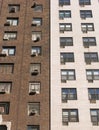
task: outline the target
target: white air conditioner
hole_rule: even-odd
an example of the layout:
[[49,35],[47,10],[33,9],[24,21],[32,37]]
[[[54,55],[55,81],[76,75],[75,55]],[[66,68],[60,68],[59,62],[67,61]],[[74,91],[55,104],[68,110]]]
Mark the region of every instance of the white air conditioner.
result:
[[4,40],[9,40],[9,37],[5,35],[3,39]]
[[2,54],[6,54],[4,55],[8,56],[8,51],[3,50],[2,53]]

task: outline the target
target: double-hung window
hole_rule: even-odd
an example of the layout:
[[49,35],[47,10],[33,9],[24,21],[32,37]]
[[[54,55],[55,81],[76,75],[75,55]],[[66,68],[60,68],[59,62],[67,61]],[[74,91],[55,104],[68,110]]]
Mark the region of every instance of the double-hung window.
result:
[[96,52],[87,52],[89,53],[84,53],[85,61],[86,63],[97,62],[98,62],[98,53]]
[[79,121],[78,116],[78,110],[76,109],[63,109],[62,112],[62,121],[63,125],[66,125],[70,122],[78,122]]
[[99,100],[99,88],[88,88],[88,94],[89,100]]
[[10,4],[8,5],[9,9],[9,13],[15,13],[20,11],[20,5],[18,4],[13,5],[15,4]]
[[70,0],[59,0],[59,5],[62,6],[66,5],[70,5]]
[[83,19],[88,18],[92,18],[92,11],[90,10],[80,10],[80,17]]
[[92,23],[81,23],[81,29],[83,33],[87,33],[87,31],[94,31],[94,24]]
[[30,71],[31,75],[36,75],[40,74],[41,70],[41,64],[39,63],[31,63],[30,66]]
[[40,93],[40,85],[41,87],[40,82],[30,82],[29,85],[29,95],[41,94]]
[[60,47],[64,48],[66,46],[73,46],[73,38],[71,37],[60,37]]
[[14,64],[12,63],[0,63],[0,74],[12,74],[14,71]]
[[42,24],[42,18],[33,18],[32,22],[32,26],[41,26]]
[[33,46],[31,49],[31,56],[37,56],[41,55],[41,47],[37,46]]
[[60,60],[61,64],[65,64],[67,62],[74,62],[74,53],[61,53],[60,56]]
[[88,48],[90,46],[96,46],[96,38],[94,37],[84,37],[82,38],[83,44],[83,46]]
[[7,18],[6,23],[3,25],[8,26],[17,26],[19,21],[19,19],[17,18]]
[[59,26],[60,32],[64,33],[64,31],[72,31],[72,24],[70,23],[60,23]]
[[6,56],[14,56],[15,55],[16,47],[12,46],[11,47],[9,46],[3,46],[2,50],[2,54],[6,54]]
[[67,100],[77,100],[77,93],[76,88],[62,88],[62,102],[67,102]]
[[71,11],[69,10],[60,10],[59,13],[59,19],[70,18],[71,18]]
[[75,80],[76,78],[75,74],[75,70],[70,70],[62,69],[61,72],[61,82],[64,83],[68,80]]
[[9,94],[11,92],[12,82],[0,82],[0,94]]
[[90,5],[91,4],[91,0],[79,0],[79,5],[83,6],[86,5]]
[[17,38],[17,32],[12,31],[14,32],[8,32],[7,30],[4,34],[3,40],[16,40]]
[[90,113],[92,125],[94,125],[98,126],[99,124],[99,109],[90,109]]
[[37,42],[41,40],[41,34],[43,34],[39,31],[33,31],[32,34],[32,40],[33,42]]
[[0,102],[0,114],[9,114],[10,103],[8,102]]
[[86,72],[87,79],[88,81],[99,80],[99,70],[97,69],[87,69]]

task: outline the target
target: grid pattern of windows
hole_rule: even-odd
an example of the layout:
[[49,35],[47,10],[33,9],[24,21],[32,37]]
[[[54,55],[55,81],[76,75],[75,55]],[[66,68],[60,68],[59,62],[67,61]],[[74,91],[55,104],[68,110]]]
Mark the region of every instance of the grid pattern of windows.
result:
[[92,62],[98,62],[98,53],[94,52],[89,52],[91,53],[87,52],[89,53],[84,53],[85,61],[88,65],[89,64]]
[[75,70],[61,70],[61,82],[64,83],[68,80],[75,80],[76,78],[75,74]]
[[61,52],[60,57],[61,64],[65,64],[67,62],[74,62],[74,53],[62,53]]
[[96,46],[96,38],[94,37],[84,37],[82,38],[84,47],[95,46]]
[[70,18],[71,18],[71,11],[69,10],[60,10],[59,13],[59,19]]
[[89,100],[99,100],[99,88],[88,88],[88,94]]
[[62,102],[67,102],[67,100],[77,100],[77,95],[76,88],[62,88]]
[[92,80],[90,81],[95,80],[99,80],[99,70],[95,70],[91,69],[93,70],[86,70],[87,81],[88,79],[88,81]]
[[78,116],[78,110],[76,109],[63,109],[62,112],[62,121],[63,125],[67,125],[69,121],[70,122],[78,122],[79,121]]
[[90,112],[91,120],[92,124],[97,126],[98,124],[99,126],[99,109],[91,109]]
[[60,37],[60,47],[64,47],[63,48],[66,46],[73,46],[73,38],[71,37]]

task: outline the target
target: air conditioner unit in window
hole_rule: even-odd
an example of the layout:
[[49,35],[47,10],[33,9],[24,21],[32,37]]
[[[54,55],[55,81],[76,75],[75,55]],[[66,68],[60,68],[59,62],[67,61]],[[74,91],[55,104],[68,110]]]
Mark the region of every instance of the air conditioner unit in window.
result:
[[90,83],[93,83],[93,79],[88,79],[89,84]]
[[37,56],[40,55],[36,52],[34,52],[30,55],[33,56]]
[[9,40],[9,37],[8,36],[4,36],[3,40]]
[[61,81],[62,83],[66,83],[68,81],[66,79],[62,79]]
[[8,21],[3,25],[6,26],[10,26],[10,22]]
[[36,3],[34,2],[32,6],[31,7],[31,8],[35,8],[36,7]]
[[0,94],[5,94],[5,89],[0,89]]
[[15,8],[13,6],[10,11],[10,13],[15,13]]
[[90,103],[96,103],[96,100],[94,99],[90,99]]
[[86,5],[83,3],[78,4],[82,7],[84,7]]
[[31,74],[32,75],[36,75],[40,72],[36,69],[32,71]]
[[68,101],[67,98],[62,98],[62,102],[68,103],[66,102]]
[[33,21],[31,25],[32,26],[37,26],[37,23]]
[[85,49],[86,48],[89,48],[89,44],[84,44]]
[[86,60],[86,64],[91,64],[91,60]]
[[8,52],[4,51],[2,51],[2,54],[1,52],[0,57],[4,57],[8,56]]
[[68,125],[69,122],[65,119],[63,119],[62,123],[63,121],[63,125]]
[[29,116],[33,116],[33,115],[37,114],[37,110],[33,109],[29,111]]
[[81,19],[85,19],[87,18],[83,15],[82,14]]
[[82,28],[82,32],[84,33],[87,33],[87,29]]
[[36,94],[36,90],[35,89],[31,89],[29,93],[29,95],[35,95]]

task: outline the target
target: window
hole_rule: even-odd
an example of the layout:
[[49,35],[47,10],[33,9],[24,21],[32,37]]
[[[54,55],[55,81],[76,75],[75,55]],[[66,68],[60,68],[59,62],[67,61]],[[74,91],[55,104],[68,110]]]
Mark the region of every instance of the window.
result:
[[29,95],[41,94],[40,93],[40,85],[41,87],[40,82],[30,82],[29,85]]
[[76,79],[75,76],[75,70],[61,70],[61,82],[64,83],[68,80],[75,80]]
[[75,88],[62,88],[62,100],[63,104],[65,102],[67,102],[67,100],[77,100],[77,93]]
[[94,31],[94,24],[92,23],[81,23],[81,28],[83,33],[87,33],[87,31]]
[[39,125],[28,125],[27,128],[27,130],[40,130],[40,129]]
[[99,124],[99,109],[92,109],[90,110],[91,120],[92,124],[98,126]]
[[28,105],[28,115],[30,116],[39,115],[40,113],[40,103],[38,102],[29,102]]
[[0,63],[0,74],[10,74],[14,72],[14,64],[12,63]]
[[16,40],[17,38],[17,32],[6,32],[5,31],[3,40]]
[[32,26],[41,26],[42,24],[42,18],[33,18],[32,22]]
[[43,6],[42,5],[38,5],[35,3],[34,3],[31,8],[33,8],[33,11],[36,12],[42,12],[43,10]]
[[5,125],[0,125],[0,130],[7,130],[7,126]]
[[59,26],[60,32],[64,33],[64,31],[72,31],[72,24],[70,23],[60,23]]
[[31,75],[36,75],[40,74],[41,69],[40,71],[41,68],[41,65],[38,63],[31,63],[30,66],[30,71]]
[[96,46],[96,38],[94,37],[84,37],[82,38],[84,47],[88,48],[90,46]]
[[74,62],[74,53],[62,53],[61,52],[60,57],[61,64],[65,64],[67,62]]
[[64,48],[66,46],[73,46],[73,38],[71,37],[60,37],[60,47]]
[[88,65],[89,64],[92,62],[98,62],[98,53],[94,52],[87,52],[89,53],[84,53],[85,61]]
[[99,88],[88,88],[88,94],[89,100],[99,100]]
[[10,104],[9,102],[0,102],[0,114],[9,114],[9,110]]
[[27,128],[27,130],[40,130],[40,129],[39,125],[28,125]]
[[35,46],[34,45],[31,49],[31,56],[37,56],[41,55],[41,47]]
[[70,18],[71,18],[71,11],[69,10],[60,10],[59,13],[59,19]]
[[9,13],[15,13],[19,11],[20,11],[20,5],[8,5],[9,9]]
[[87,18],[91,18],[92,16],[92,11],[90,10],[80,10],[80,17],[83,19]]
[[79,0],[79,5],[83,6],[86,5],[90,5],[91,3],[91,1],[89,0]]
[[99,70],[86,70],[86,73],[87,79],[89,82],[95,80],[99,80]]
[[7,18],[6,23],[3,25],[8,26],[17,26],[19,21],[19,19],[17,18]]
[[16,48],[12,46],[11,47],[7,46],[5,46],[2,48],[2,52],[1,55],[10,56],[14,56],[15,54]]
[[35,31],[37,32],[33,31],[32,34],[32,41],[37,42],[41,40],[41,32]]
[[9,94],[11,91],[12,83],[10,82],[0,82],[0,94],[6,94],[4,93]]
[[70,0],[59,0],[59,5],[61,6],[66,5],[70,5]]
[[76,109],[63,109],[62,112],[62,121],[63,125],[68,125],[69,122],[78,122],[79,118],[78,120],[78,110]]

